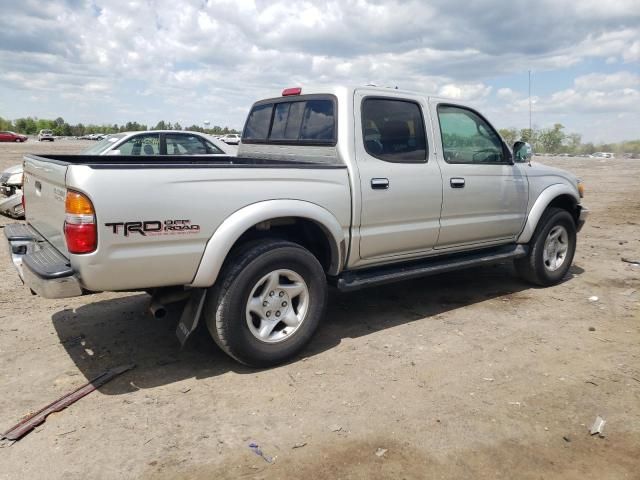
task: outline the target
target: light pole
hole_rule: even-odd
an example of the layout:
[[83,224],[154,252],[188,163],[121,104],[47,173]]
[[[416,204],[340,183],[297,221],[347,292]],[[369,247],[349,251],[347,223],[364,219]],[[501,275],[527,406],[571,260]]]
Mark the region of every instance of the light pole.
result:
[[529,126],[530,136],[532,133],[532,110],[531,89],[531,70],[529,70],[528,73],[528,89],[529,109]]

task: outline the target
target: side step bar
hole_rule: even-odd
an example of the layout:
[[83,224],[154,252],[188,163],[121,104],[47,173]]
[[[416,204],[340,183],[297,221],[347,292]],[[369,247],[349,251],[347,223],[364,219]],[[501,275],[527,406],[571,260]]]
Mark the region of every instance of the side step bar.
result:
[[488,265],[526,256],[528,252],[528,245],[509,245],[500,247],[433,258],[399,264],[345,272],[337,278],[336,286],[341,291],[346,292],[383,284],[426,276],[478,266]]

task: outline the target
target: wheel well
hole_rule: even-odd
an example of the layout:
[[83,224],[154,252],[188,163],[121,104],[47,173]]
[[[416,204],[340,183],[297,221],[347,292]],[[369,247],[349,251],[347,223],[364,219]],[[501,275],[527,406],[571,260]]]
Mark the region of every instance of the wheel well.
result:
[[276,238],[291,241],[304,247],[316,257],[326,272],[335,267],[334,262],[339,261],[336,257],[337,252],[330,241],[327,233],[322,226],[311,220],[298,217],[282,217],[261,222],[250,228],[241,235],[231,248],[231,252],[236,251],[246,244],[268,238],[272,239]]
[[557,197],[553,199],[550,203],[547,208],[553,207],[557,208],[561,208],[569,212],[577,223],[579,213],[577,207],[577,202],[573,196],[565,194]]

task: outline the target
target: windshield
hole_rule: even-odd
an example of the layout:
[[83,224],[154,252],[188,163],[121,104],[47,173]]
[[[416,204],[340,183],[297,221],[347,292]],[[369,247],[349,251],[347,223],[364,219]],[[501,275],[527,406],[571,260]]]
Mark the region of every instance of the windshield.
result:
[[126,135],[122,134],[115,134],[109,136],[82,152],[83,155],[101,155],[105,153],[114,143],[121,139]]

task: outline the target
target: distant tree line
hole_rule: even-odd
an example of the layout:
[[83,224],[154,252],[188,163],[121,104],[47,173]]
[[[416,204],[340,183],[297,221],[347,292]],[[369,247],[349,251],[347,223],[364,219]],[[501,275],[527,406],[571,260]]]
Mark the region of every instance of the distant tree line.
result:
[[[160,121],[154,126],[150,128],[145,124],[141,124],[137,122],[127,122],[121,125],[115,124],[104,124],[102,125],[90,124],[85,125],[81,123],[72,125],[67,122],[60,116],[54,120],[31,117],[19,118],[13,121],[0,117],[0,130],[7,130],[28,135],[37,134],[40,130],[49,129],[53,131],[54,135],[61,136],[81,136],[94,133],[103,133],[107,134],[131,131],[160,130],[183,130],[179,122],[173,123],[164,121]],[[240,133],[228,127],[213,126],[212,128],[205,128],[195,125],[191,125],[183,129],[193,131],[216,135],[221,135],[229,133]]]
[[552,128],[540,129],[536,128],[530,129],[527,128],[519,130],[515,128],[504,129],[500,129],[499,133],[509,145],[513,145],[514,142],[520,140],[525,141],[531,144],[534,152],[541,153],[549,153],[560,154],[564,153],[573,154],[592,154],[596,152],[631,153],[640,154],[640,140],[627,141],[616,143],[603,143],[595,144],[591,142],[583,143],[581,135],[577,133],[565,133],[563,124],[557,123]]

